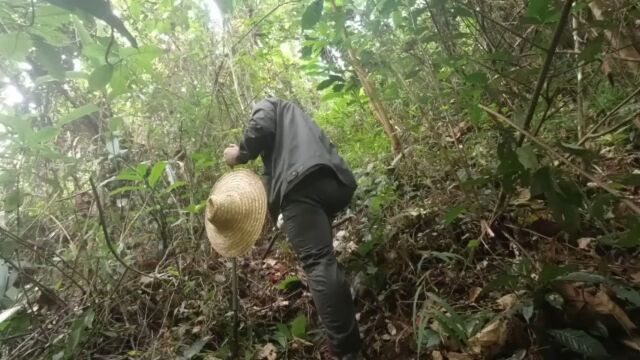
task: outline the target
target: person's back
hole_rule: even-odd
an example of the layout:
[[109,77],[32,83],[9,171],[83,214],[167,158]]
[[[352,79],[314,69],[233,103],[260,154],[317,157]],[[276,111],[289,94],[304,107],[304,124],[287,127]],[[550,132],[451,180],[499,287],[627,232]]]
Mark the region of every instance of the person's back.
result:
[[349,187],[356,188],[356,182],[348,166],[338,154],[334,146],[324,133],[308,115],[297,105],[289,101],[276,99],[265,99],[254,106],[251,118],[245,132],[244,138],[239,149],[238,163],[245,163],[261,155],[264,166],[264,174],[268,188],[271,215],[276,217],[285,193],[307,174],[318,166],[327,166],[335,172],[340,181]]
[[266,99],[256,105],[240,146],[231,145],[224,152],[225,161],[231,166],[255,159],[260,154],[264,164],[268,190],[271,216],[275,218],[282,211],[288,238],[307,275],[311,292],[320,317],[327,331],[330,347],[336,356],[346,359],[355,359],[361,348],[361,340],[355,316],[355,310],[348,285],[333,253],[331,220],[336,213],[348,205],[356,187],[356,182],[350,170],[324,133],[297,105],[285,100]]

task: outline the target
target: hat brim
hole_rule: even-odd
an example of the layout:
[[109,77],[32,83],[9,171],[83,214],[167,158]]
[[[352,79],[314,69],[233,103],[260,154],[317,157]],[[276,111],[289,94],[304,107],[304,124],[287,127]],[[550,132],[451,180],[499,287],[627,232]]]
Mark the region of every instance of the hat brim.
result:
[[[227,226],[220,228],[208,221],[205,214],[205,224],[207,236],[213,249],[221,255],[227,257],[237,257],[246,254],[255,244],[261,233],[266,219],[267,207],[266,191],[260,178],[250,170],[244,169],[230,172],[222,176],[213,186],[210,195],[224,195],[228,193],[235,193],[239,201],[237,205],[240,216],[233,222],[232,226]],[[205,213],[207,215],[210,205],[208,201]]]

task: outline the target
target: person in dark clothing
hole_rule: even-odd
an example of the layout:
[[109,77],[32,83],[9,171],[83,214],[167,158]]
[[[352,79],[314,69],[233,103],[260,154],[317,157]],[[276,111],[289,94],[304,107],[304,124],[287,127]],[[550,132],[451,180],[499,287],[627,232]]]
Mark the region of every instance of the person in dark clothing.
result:
[[224,161],[229,165],[244,164],[261,156],[264,166],[264,178],[267,189],[270,215],[275,219],[282,213],[288,238],[308,278],[310,289],[315,305],[328,336],[330,349],[339,359],[357,359],[362,346],[353,303],[348,284],[333,253],[332,220],[337,213],[348,205],[357,186],[352,172],[324,133],[300,107],[288,101],[268,98],[258,103],[254,108],[240,145],[232,144],[224,150]]

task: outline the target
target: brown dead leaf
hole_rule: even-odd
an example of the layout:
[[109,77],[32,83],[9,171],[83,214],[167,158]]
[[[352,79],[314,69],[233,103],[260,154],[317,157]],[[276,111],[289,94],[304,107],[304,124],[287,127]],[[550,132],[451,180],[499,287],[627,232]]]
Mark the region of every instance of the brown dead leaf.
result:
[[258,356],[259,360],[276,360],[277,358],[277,350],[275,346],[271,343],[268,343],[264,345],[264,346],[261,350]]
[[507,332],[508,328],[507,321],[503,319],[499,319],[491,322],[480,331],[480,332],[469,339],[470,349],[472,353],[482,355],[494,354],[500,351],[507,339]]
[[509,310],[512,308],[517,304],[518,300],[517,296],[515,294],[511,293],[503,296],[497,300],[497,302],[501,309],[507,311],[505,310]]
[[609,296],[603,289],[595,288],[579,288],[571,284],[565,283],[557,287],[558,292],[563,296],[573,311],[578,312],[584,309],[600,314],[613,316],[624,329],[627,333],[636,328],[635,324],[631,321],[623,309],[609,297]]
[[387,330],[389,334],[389,335],[394,336],[397,334],[397,331],[395,327],[391,322],[387,321]]
[[640,337],[634,337],[632,338],[628,338],[623,340],[623,343],[630,348],[640,352]]
[[525,204],[530,201],[531,197],[531,194],[529,189],[527,188],[523,188],[525,189],[520,189],[517,196],[510,202],[515,205]]
[[580,249],[587,249],[590,243],[595,240],[595,238],[585,237],[586,238],[581,238],[577,240],[579,250]]
[[443,355],[438,351],[434,350],[433,352],[432,350],[431,356],[432,360],[444,360]]
[[468,299],[470,303],[474,303],[480,294],[482,290],[480,287],[474,287],[470,290],[469,294]]
[[489,225],[486,220],[481,220],[480,223],[483,235],[486,234],[489,238],[493,238],[495,237],[495,233],[494,233]]
[[629,275],[631,278],[631,282],[637,285],[640,285],[640,272]]

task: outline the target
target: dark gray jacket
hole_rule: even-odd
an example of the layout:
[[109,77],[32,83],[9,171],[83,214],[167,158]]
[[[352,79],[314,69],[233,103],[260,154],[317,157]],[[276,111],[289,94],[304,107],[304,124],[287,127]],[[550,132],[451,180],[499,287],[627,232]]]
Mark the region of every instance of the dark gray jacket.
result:
[[334,146],[324,133],[300,107],[288,101],[269,98],[262,101],[254,106],[250,120],[244,132],[244,137],[240,144],[240,154],[236,162],[242,164],[261,156],[264,164],[264,175],[267,188],[270,212],[272,217],[277,217],[280,211],[281,204],[285,193],[311,170],[323,165],[333,169],[339,179],[346,185],[355,189],[356,182],[351,171],[345,162],[338,154]]

